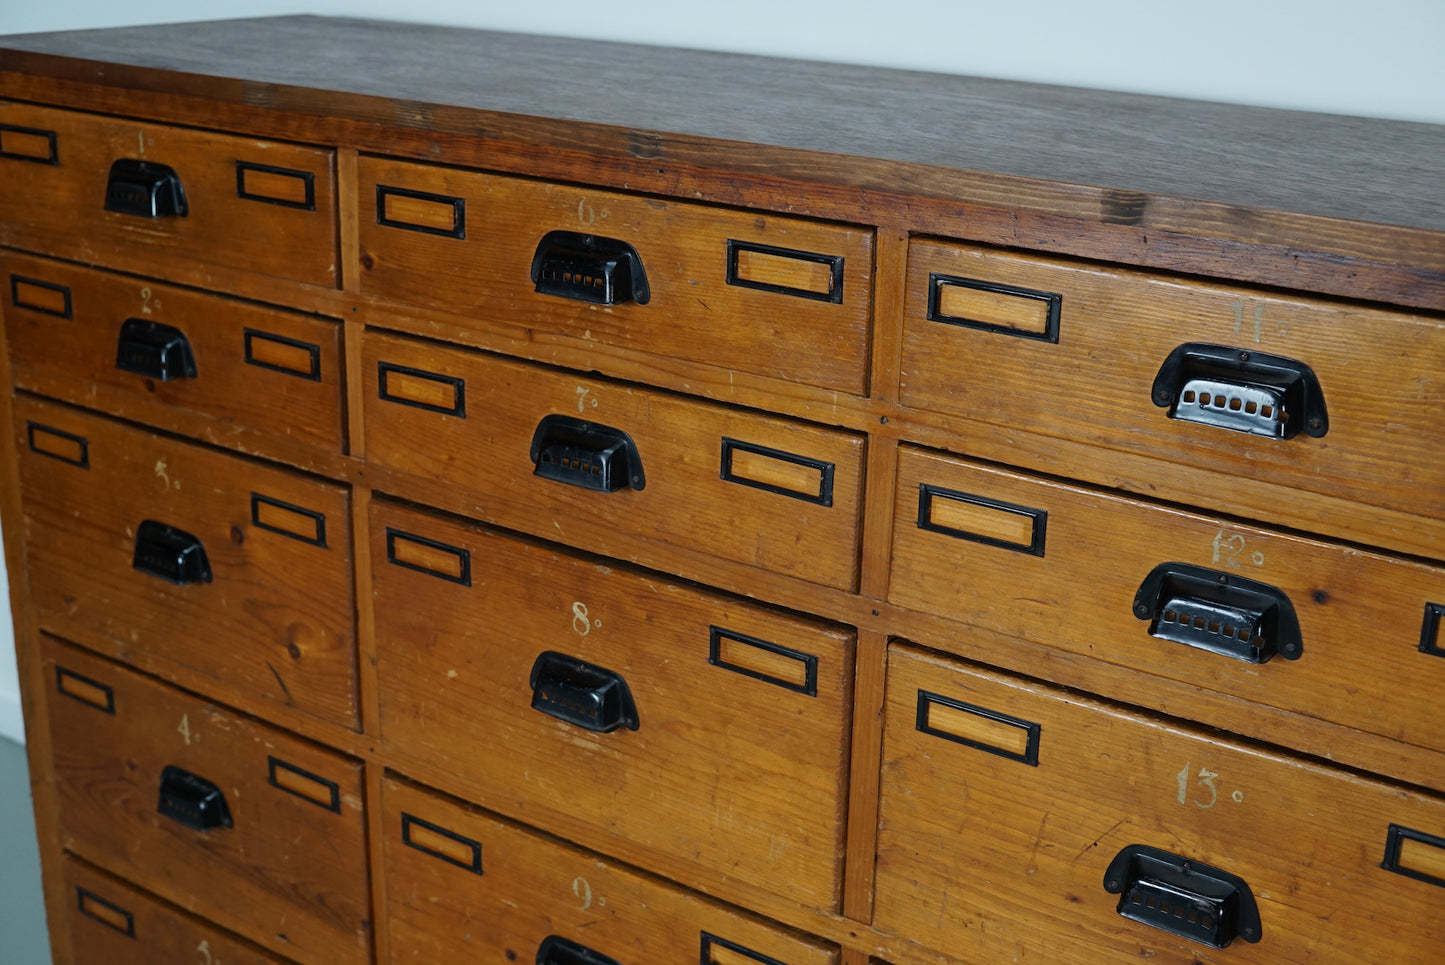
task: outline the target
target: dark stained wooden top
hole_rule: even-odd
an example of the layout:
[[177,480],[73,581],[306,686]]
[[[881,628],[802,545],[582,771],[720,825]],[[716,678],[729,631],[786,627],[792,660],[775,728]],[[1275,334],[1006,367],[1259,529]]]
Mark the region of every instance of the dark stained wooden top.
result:
[[[895,70],[371,21],[306,16],[0,37],[0,72],[135,88],[226,102],[346,115],[354,122],[484,136],[545,147],[568,146],[634,161],[661,159],[845,188],[846,203],[822,198],[803,212],[895,224],[905,230],[961,230],[975,204],[1006,220],[1013,199],[1040,222],[1007,228],[1021,244],[1080,254],[1080,242],[1054,237],[1054,218],[1213,239],[1199,257],[1216,258],[1234,244],[1265,246],[1269,259],[1286,259],[1296,246],[1317,256],[1313,274],[1327,276],[1329,257],[1363,260],[1407,275],[1391,285],[1426,287],[1403,302],[1445,307],[1445,235],[1445,175],[1445,126],[1317,114]],[[1146,238],[1112,257],[1167,266]],[[694,195],[735,204],[722,182],[704,180]],[[633,175],[610,180],[655,191],[666,186]],[[1011,241],[1001,224],[973,235],[981,240]],[[749,168],[747,156],[759,146],[782,149]],[[911,194],[929,198],[929,216],[909,212]],[[1257,279],[1277,284],[1288,275],[1271,269]],[[1317,218],[1366,224],[1320,228]],[[537,118],[582,125],[537,127]]]

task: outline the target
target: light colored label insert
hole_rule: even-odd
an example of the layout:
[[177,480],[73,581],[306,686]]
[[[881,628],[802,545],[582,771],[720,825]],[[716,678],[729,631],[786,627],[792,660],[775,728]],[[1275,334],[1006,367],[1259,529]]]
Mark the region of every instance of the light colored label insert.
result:
[[782,654],[724,635],[718,635],[718,661],[726,665],[785,682],[800,689],[808,684],[808,664],[802,660]]
[[928,522],[934,525],[1025,547],[1032,545],[1034,537],[1035,518],[1031,515],[973,503],[934,493],[929,500]]
[[1042,336],[1048,334],[1049,304],[1046,300],[1006,294],[944,283],[939,291],[938,310],[941,315]]
[[930,700],[927,707],[927,725],[929,729],[954,736],[974,743],[996,748],[1018,757],[1026,756],[1029,748],[1030,732],[1024,728]]
[[739,248],[735,253],[736,263],[735,275],[738,279],[756,284],[763,284],[799,290],[822,295],[832,294],[833,272],[831,265],[815,261],[767,252]]
[[818,468],[772,457],[765,454],[734,447],[730,456],[731,476],[816,498],[820,493],[822,485],[822,476]]

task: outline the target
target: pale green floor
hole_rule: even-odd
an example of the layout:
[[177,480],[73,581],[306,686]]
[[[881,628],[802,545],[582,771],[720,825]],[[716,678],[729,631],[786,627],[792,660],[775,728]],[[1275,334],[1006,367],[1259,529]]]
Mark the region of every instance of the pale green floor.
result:
[[39,858],[29,788],[25,749],[9,740],[0,737],[0,965],[43,965],[50,960],[40,879]]

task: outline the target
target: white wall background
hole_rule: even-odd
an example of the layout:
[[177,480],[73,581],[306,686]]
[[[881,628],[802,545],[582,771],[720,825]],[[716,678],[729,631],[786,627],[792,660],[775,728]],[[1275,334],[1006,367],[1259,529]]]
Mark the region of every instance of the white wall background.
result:
[[[704,3],[675,0],[501,2],[494,0],[306,0],[128,0],[0,0],[0,34],[302,12],[418,21],[912,68],[1445,124],[1445,0],[1094,0],[990,0],[734,0]],[[0,644],[0,736],[23,739],[13,650]],[[11,639],[8,608],[0,607],[0,640]]]

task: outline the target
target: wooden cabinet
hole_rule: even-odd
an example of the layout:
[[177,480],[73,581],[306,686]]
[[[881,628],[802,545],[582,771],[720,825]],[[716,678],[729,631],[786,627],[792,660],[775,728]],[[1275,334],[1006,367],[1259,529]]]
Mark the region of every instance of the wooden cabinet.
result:
[[[1445,355],[1445,175],[1417,159],[1445,155],[1444,128],[665,50],[302,16],[0,40],[0,304],[5,344],[0,494],[56,961],[373,962],[536,960],[541,965],[933,965],[1008,961],[1325,964],[1439,961],[1445,877],[1445,519],[1440,437]],[[1344,148],[1377,145],[1364,180]],[[1218,143],[1256,144],[1248,159],[1222,157]]]

